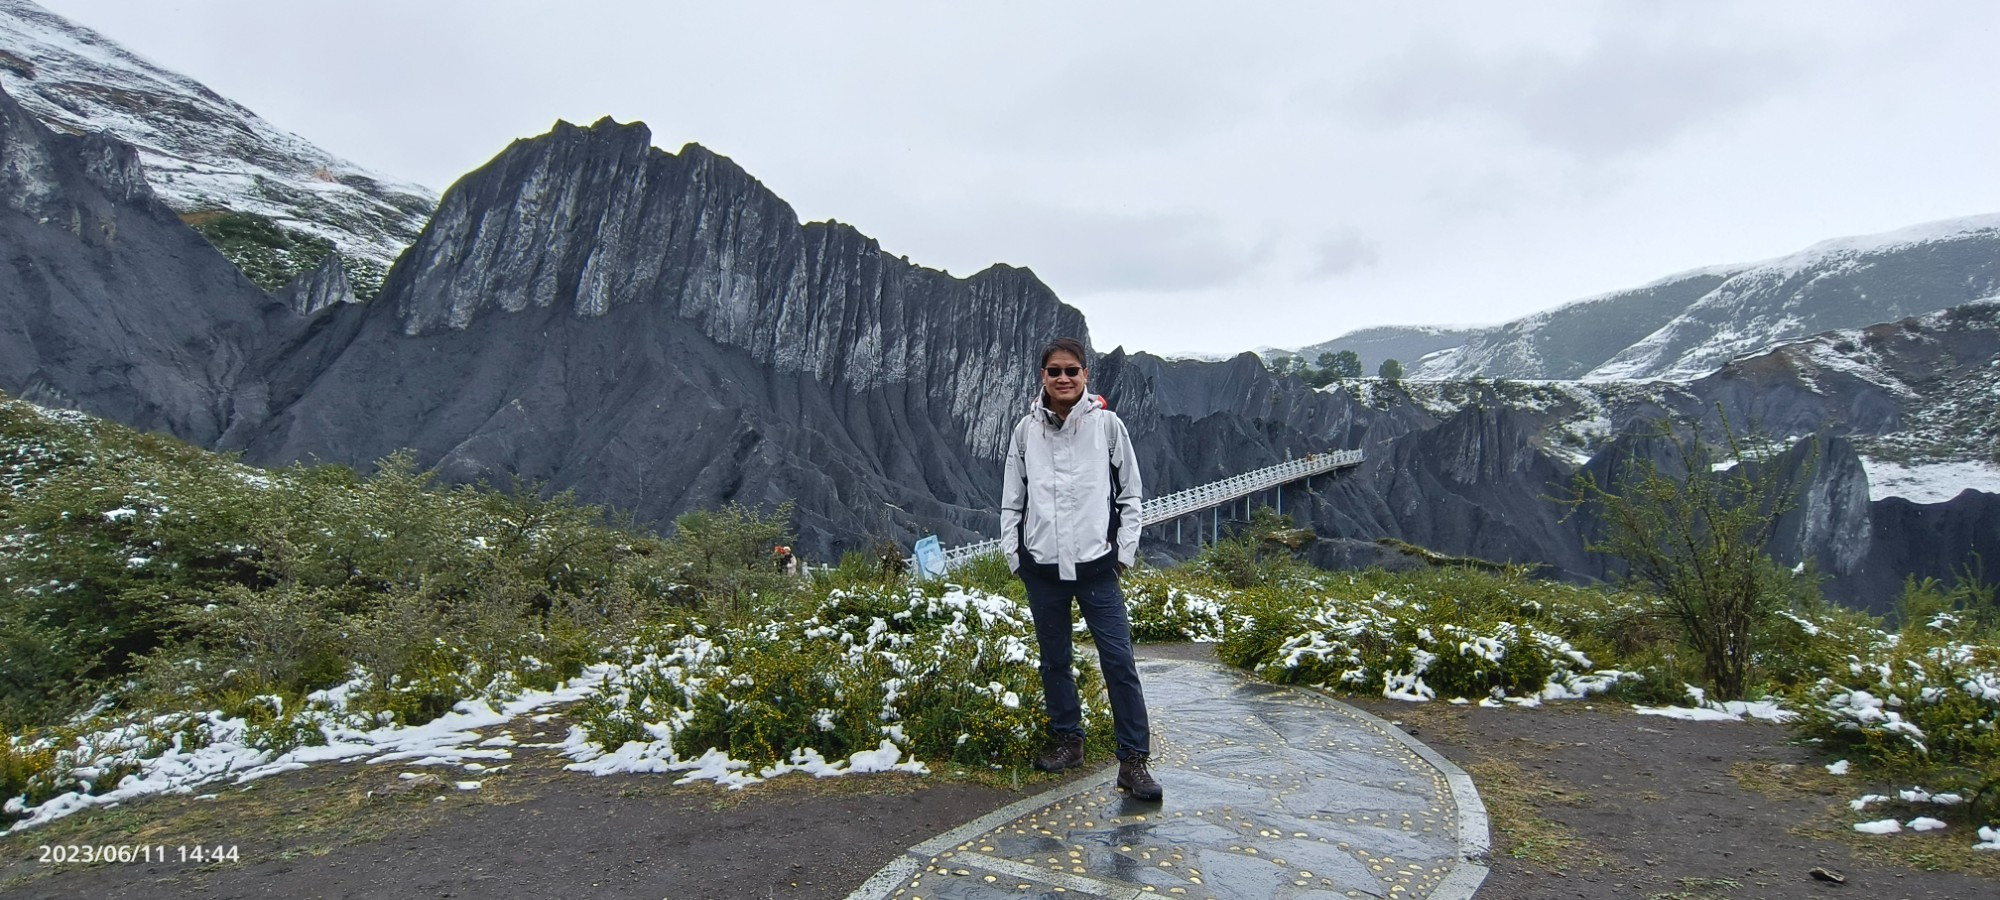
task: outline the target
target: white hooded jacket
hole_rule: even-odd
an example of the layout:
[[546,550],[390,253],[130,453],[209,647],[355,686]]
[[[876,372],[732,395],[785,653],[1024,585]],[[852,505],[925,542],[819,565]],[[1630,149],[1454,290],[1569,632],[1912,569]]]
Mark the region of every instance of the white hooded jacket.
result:
[[[1061,580],[1077,580],[1076,564],[1099,559],[1115,551],[1118,563],[1128,566],[1135,562],[1141,523],[1142,484],[1136,454],[1124,424],[1097,395],[1085,394],[1063,420],[1046,407],[1040,394],[1013,432],[1005,462],[1001,509],[1001,542],[1011,570],[1021,571],[1023,544],[1033,562],[1056,566]],[[1114,509],[1118,518],[1115,547],[1109,538]]]

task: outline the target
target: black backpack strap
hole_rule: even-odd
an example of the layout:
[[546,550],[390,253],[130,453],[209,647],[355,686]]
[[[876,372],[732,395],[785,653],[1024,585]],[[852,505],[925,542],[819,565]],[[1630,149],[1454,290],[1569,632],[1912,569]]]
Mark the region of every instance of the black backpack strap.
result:
[[1017,428],[1017,439],[1014,444],[1020,448],[1020,457],[1017,463],[1022,489],[1022,508],[1017,518],[1016,533],[1017,555],[1023,567],[1033,564],[1033,558],[1025,544],[1025,521],[1032,504],[1026,467],[1027,445],[1027,424],[1029,420],[1024,418]]
[[1114,426],[1109,431],[1107,437],[1110,492],[1109,500],[1110,512],[1108,519],[1107,538],[1115,554],[1117,547],[1117,538],[1121,523],[1121,517],[1119,511],[1119,498],[1122,493],[1117,439],[1118,429]]

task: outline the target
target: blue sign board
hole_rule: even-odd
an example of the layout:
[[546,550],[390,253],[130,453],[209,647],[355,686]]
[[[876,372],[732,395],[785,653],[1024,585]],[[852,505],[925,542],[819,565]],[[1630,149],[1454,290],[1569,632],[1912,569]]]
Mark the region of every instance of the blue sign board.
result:
[[922,538],[915,543],[914,552],[918,577],[922,579],[942,578],[946,574],[945,559],[938,537],[933,535]]

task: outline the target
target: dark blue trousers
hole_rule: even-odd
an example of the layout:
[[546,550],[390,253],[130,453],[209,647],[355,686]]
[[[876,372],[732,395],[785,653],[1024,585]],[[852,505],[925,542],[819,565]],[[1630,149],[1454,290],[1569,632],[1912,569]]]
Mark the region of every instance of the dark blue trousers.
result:
[[1040,652],[1040,674],[1053,733],[1060,736],[1083,734],[1079,694],[1071,669],[1073,661],[1072,602],[1079,606],[1095,642],[1111,706],[1119,758],[1150,755],[1150,733],[1148,715],[1132,651],[1129,621],[1115,566],[1110,559],[1078,565],[1078,580],[1065,582],[1056,577],[1055,567],[1025,562],[1019,571],[1027,592]]

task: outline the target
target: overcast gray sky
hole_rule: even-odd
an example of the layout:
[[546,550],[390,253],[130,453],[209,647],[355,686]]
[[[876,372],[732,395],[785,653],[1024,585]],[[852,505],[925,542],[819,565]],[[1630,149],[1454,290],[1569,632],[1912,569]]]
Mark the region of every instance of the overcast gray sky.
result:
[[1819,240],[2000,209],[2000,3],[1971,2],[1257,3],[660,2],[442,0],[40,0],[44,5],[208,86],[356,164],[440,190],[517,138],[545,132],[555,119],[644,121],[667,150],[695,141],[736,160],[810,220],[849,222],[912,261],[966,275],[996,261],[1029,267],[1088,317],[1098,347],[1214,352],[1312,343],[1364,325],[1492,323],[1698,266],[1779,256]]

